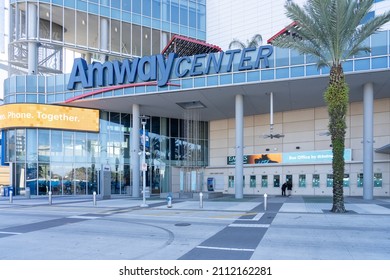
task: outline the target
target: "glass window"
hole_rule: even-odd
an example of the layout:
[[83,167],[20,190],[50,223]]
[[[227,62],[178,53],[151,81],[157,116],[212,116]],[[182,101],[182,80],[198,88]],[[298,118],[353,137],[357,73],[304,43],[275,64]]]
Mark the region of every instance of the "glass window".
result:
[[345,187],[349,187],[350,185],[350,181],[349,174],[344,174],[343,182],[343,186]]
[[119,22],[120,21],[112,20],[111,23],[111,50],[115,52],[120,52],[121,50],[121,40],[120,36],[122,32],[121,30],[121,26]]
[[35,161],[38,159],[37,154],[37,130],[35,129],[27,129],[26,133],[27,133],[27,156],[27,161]]
[[87,155],[86,142],[86,133],[82,132],[76,132],[75,144],[74,149],[75,160],[76,162],[80,162],[85,161],[85,156]]
[[196,28],[197,27],[196,22],[196,4],[192,2],[190,2],[189,5],[190,5],[189,10],[189,26],[193,28]]
[[161,1],[159,0],[152,0],[152,17],[155,18],[160,19],[161,17]]
[[20,93],[25,92],[26,90],[26,86],[25,88],[26,84],[26,76],[17,76],[16,79],[16,91]]
[[251,175],[250,178],[250,188],[256,188],[256,175]]
[[151,39],[152,41],[151,34],[151,29],[147,27],[143,27],[142,30],[142,56],[152,55],[151,54]]
[[319,187],[320,185],[320,175],[318,174],[313,174],[312,181],[312,186],[315,187]]
[[151,37],[152,43],[152,53],[150,54],[159,54],[161,51],[161,46],[160,48],[161,42],[160,30],[152,29],[152,39]]
[[128,54],[130,54],[131,50],[131,24],[123,22],[122,23],[122,27],[123,25],[122,32],[122,40],[121,49],[121,53]]
[[134,13],[141,14],[141,0],[132,0],[132,12]]
[[363,173],[358,173],[357,176],[357,187],[363,187]]
[[333,174],[327,174],[327,187],[333,187]]
[[[64,20],[64,30],[69,30],[73,32],[66,32],[66,42],[70,44],[74,44],[75,42],[75,33],[77,33],[73,31],[74,29],[76,19],[75,18],[75,10],[68,9],[64,9],[64,18],[66,18],[66,20]],[[94,33],[97,34],[99,33]]]
[[206,29],[206,9],[205,5],[199,4],[198,5],[198,17],[197,26],[201,31],[205,31]]
[[274,175],[273,180],[273,184],[274,188],[279,188],[280,186],[280,175]]
[[138,25],[133,25],[132,32],[132,45],[131,43],[132,49],[132,54],[136,56],[141,56],[141,27]]
[[228,179],[228,188],[234,188],[234,176],[229,176]]
[[181,3],[180,6],[180,24],[186,26],[188,26],[188,5],[187,7],[186,3]]
[[26,157],[26,140],[25,129],[17,129],[16,132],[16,160],[19,161],[24,161]]
[[76,14],[76,27],[77,25],[76,32],[76,44],[82,46],[87,46],[87,36],[88,38],[87,29],[88,24],[87,19],[87,15],[86,13],[77,11]]
[[268,175],[262,175],[261,184],[261,185],[263,188],[267,188],[268,186]]
[[49,162],[50,156],[50,149],[49,136],[50,138],[49,130],[43,129],[39,129],[38,132],[38,160],[41,162]]
[[62,154],[63,156],[62,147],[63,149],[62,140],[62,131],[56,130],[52,130],[51,133],[51,161],[63,162],[61,161],[63,161]]
[[163,1],[162,6],[163,4],[162,9],[162,19],[166,21],[170,21],[170,0],[165,0],[167,1]]
[[74,133],[72,132],[65,131],[63,134],[64,155],[64,161],[67,162],[73,162],[73,152],[74,150],[73,145],[74,137]]
[[387,53],[387,43],[388,39],[387,36],[388,32],[386,31],[381,31],[383,32],[378,32],[372,35],[371,40],[371,52],[372,56],[381,55],[386,55]]
[[151,16],[151,0],[142,0],[142,14],[147,16]]
[[382,173],[374,173],[374,187],[382,187]]
[[50,22],[51,15],[50,6],[46,4],[40,4],[39,7],[39,18],[40,16],[39,25],[39,34],[38,36],[43,39],[50,39],[51,20]]
[[172,0],[171,3],[171,21],[174,23],[179,23],[179,9],[178,0]]
[[289,64],[289,49],[281,48],[275,48],[276,66],[277,67],[284,66],[288,66]]
[[299,177],[299,187],[306,187],[306,175],[304,174],[300,174]]
[[[89,22],[88,29],[88,33],[91,34],[100,34],[98,20],[98,16],[89,14],[88,17],[88,24]],[[88,42],[88,46],[91,48],[99,49],[99,40],[89,40]]]

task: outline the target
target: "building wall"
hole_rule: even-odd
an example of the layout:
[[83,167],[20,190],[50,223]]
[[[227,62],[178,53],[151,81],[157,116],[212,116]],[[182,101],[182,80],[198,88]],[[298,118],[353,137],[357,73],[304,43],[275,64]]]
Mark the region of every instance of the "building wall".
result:
[[[244,43],[255,34],[262,34],[264,45],[268,39],[277,33],[292,21],[286,17],[285,13],[284,4],[288,1],[284,0],[261,1],[255,0],[246,0],[244,5],[242,1],[232,0],[207,0],[207,41],[211,43],[219,46],[224,50],[228,49],[229,43],[234,39],[238,39]],[[390,10],[390,0],[376,0],[373,9],[377,15]],[[293,2],[301,6],[307,2],[306,0],[293,0]],[[384,29],[389,29],[390,23],[384,26]]]
[[[277,139],[263,138],[263,135],[269,133],[269,115],[265,114],[253,116],[246,116],[244,120],[244,155],[301,152],[331,150],[331,143],[330,136],[326,135],[328,122],[328,115],[326,107],[319,107],[293,111],[282,112],[274,114],[274,133],[283,133],[286,137]],[[279,175],[283,184],[286,175],[293,175],[293,182],[294,186],[293,193],[297,194],[332,195],[332,188],[327,186],[327,174],[332,174],[332,168],[331,163],[301,164],[288,164],[270,163],[268,164],[244,164],[244,194],[280,194],[280,188],[273,187],[273,175]],[[234,165],[227,165],[227,156],[235,156],[235,119],[226,119],[210,122],[210,164],[205,173],[207,177],[213,177],[218,179],[217,186],[222,184],[224,193],[234,193],[234,188],[229,188],[229,176],[235,176]],[[363,102],[350,103],[347,119],[347,129],[345,147],[352,150],[352,160],[346,162],[345,173],[349,175],[349,187],[344,187],[345,195],[358,196],[363,195],[363,188],[358,186],[358,174],[363,173],[363,146],[362,142],[363,128]],[[390,142],[390,98],[374,100],[374,150],[385,145]],[[390,192],[390,155],[388,154],[374,152],[374,173],[382,173],[382,187],[374,187],[374,196],[388,196]],[[313,187],[312,180],[312,174],[320,174],[320,187]],[[307,187],[299,187],[299,175],[306,175]],[[268,187],[261,187],[261,175],[268,175]],[[256,188],[250,188],[250,175],[256,176]]]

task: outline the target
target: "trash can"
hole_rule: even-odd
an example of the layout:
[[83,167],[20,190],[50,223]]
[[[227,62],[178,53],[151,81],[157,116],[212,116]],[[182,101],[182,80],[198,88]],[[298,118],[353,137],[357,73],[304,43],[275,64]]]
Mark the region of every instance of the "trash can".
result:
[[6,186],[3,188],[4,192],[4,196],[6,197],[10,196],[10,191],[12,191],[14,196],[13,187],[7,186]]

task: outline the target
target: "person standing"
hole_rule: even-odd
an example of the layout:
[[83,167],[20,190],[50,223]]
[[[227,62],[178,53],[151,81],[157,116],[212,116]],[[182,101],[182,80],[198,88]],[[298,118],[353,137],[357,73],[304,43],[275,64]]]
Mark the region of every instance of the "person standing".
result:
[[286,194],[287,182],[283,183],[281,188],[282,190],[282,196],[286,196]]
[[287,183],[287,190],[288,196],[291,196],[292,188],[292,184],[289,180]]

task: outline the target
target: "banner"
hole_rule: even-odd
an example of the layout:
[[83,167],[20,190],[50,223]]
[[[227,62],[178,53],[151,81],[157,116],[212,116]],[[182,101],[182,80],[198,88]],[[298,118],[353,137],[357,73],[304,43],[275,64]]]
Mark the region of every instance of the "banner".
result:
[[71,130],[97,132],[99,132],[99,111],[97,110],[73,107],[53,105],[33,104],[11,104],[0,106],[0,129],[20,127],[27,128],[47,128]]

